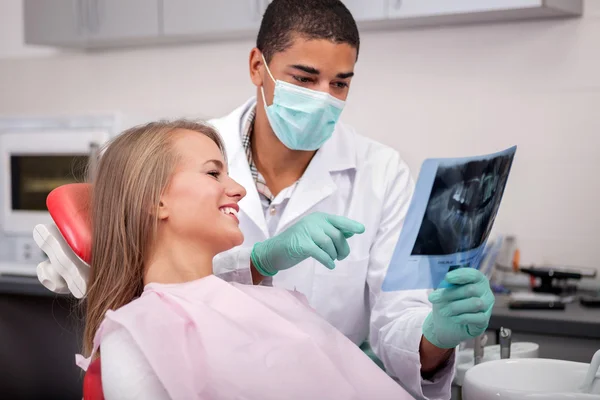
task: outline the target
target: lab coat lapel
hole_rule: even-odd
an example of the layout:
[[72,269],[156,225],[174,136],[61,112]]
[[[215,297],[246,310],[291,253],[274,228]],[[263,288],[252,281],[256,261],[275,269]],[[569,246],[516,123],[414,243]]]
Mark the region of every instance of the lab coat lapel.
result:
[[279,232],[286,228],[290,224],[300,217],[307,211],[321,201],[334,193],[337,187],[331,176],[328,164],[324,153],[319,150],[315,155],[311,161],[305,172],[298,182],[296,187],[283,214],[277,230]]
[[[330,196],[338,189],[331,173],[349,170],[356,167],[356,152],[353,139],[343,124],[338,123],[332,137],[315,155],[303,175],[298,182],[293,194],[289,201],[276,232],[284,230],[320,202]],[[335,209],[328,212],[335,213]]]

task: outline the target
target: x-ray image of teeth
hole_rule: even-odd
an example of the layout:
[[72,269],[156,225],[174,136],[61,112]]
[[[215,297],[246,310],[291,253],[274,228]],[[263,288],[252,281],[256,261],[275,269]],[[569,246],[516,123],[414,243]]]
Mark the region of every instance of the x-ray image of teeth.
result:
[[437,288],[447,272],[452,269],[466,267],[479,268],[483,251],[498,211],[516,151],[516,146],[502,152],[485,156],[454,159],[428,159],[423,163],[404,225],[398,241],[382,287],[383,291]]
[[430,197],[413,250],[411,255],[447,255],[471,250],[480,246],[486,240],[493,222],[492,218],[496,214],[507,178],[511,163],[511,157],[498,157],[490,160],[474,161],[461,165],[446,167],[439,167],[433,184]]

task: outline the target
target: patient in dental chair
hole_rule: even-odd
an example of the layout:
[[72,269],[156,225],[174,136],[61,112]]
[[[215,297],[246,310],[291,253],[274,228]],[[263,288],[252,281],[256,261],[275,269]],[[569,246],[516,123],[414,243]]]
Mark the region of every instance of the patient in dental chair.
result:
[[113,140],[102,155],[93,179],[91,204],[92,240],[91,273],[86,300],[86,324],[84,336],[84,353],[88,357],[78,356],[78,364],[84,369],[101,353],[102,388],[106,399],[303,399],[407,399],[411,397],[379,368],[350,341],[314,312],[301,294],[277,288],[225,282],[212,274],[212,259],[219,253],[241,244],[244,240],[237,217],[238,203],[245,195],[245,190],[228,176],[224,146],[216,132],[208,126],[188,121],[153,123],[128,130]]

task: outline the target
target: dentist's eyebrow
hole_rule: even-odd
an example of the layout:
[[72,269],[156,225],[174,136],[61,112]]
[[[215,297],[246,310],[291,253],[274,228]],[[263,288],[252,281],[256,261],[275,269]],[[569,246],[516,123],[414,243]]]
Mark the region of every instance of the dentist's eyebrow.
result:
[[315,75],[319,75],[320,73],[321,72],[317,69],[316,68],[304,65],[297,64],[295,65],[291,65],[290,67],[304,72],[310,74]]
[[335,76],[340,79],[345,79],[350,78],[354,76],[354,72],[346,72],[344,73],[339,73]]
[[[309,66],[298,64],[295,65],[291,65],[290,67],[301,71],[312,75],[319,75],[320,71],[318,69]],[[345,79],[350,78],[354,76],[354,72],[350,71],[351,72],[347,72],[339,73],[335,76],[340,79]]]

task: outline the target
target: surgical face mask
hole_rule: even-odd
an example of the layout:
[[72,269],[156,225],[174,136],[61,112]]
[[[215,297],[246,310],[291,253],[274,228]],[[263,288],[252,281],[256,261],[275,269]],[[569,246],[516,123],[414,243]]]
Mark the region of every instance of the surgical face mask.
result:
[[329,94],[305,88],[279,80],[275,80],[269,69],[263,55],[263,60],[268,73],[275,84],[273,103],[267,107],[264,92],[264,87],[260,87],[267,117],[274,132],[280,141],[289,149],[311,151],[319,149],[332,135],[336,124],[343,109],[345,102],[334,97]]

